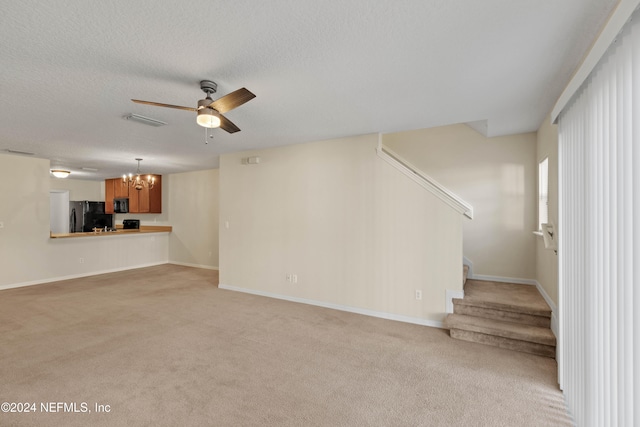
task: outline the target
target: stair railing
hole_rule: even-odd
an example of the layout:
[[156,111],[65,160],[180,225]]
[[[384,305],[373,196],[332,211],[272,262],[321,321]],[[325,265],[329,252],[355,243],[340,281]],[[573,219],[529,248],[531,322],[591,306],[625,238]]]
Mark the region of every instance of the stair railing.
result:
[[468,218],[473,220],[473,207],[457,195],[431,177],[430,177],[389,148],[382,145],[382,134],[379,134],[378,145],[376,149],[378,156],[410,178],[415,182],[436,196],[454,209]]

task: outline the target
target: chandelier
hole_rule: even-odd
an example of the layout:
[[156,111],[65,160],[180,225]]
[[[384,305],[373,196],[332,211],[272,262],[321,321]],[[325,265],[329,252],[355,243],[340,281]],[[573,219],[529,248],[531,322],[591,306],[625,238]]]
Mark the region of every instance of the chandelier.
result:
[[145,187],[152,189],[155,183],[155,178],[151,175],[147,175],[146,179],[140,175],[140,162],[144,159],[136,158],[137,164],[137,170],[135,176],[131,173],[127,176],[128,175],[123,175],[123,182],[128,185],[129,185],[137,190],[141,190]]

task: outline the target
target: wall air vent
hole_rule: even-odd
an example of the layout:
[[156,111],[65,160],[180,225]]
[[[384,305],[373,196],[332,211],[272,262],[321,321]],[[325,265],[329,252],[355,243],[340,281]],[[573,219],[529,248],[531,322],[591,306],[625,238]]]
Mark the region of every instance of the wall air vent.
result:
[[137,122],[156,127],[162,126],[167,124],[167,123],[159,120],[131,113],[124,116],[125,119],[128,120]]

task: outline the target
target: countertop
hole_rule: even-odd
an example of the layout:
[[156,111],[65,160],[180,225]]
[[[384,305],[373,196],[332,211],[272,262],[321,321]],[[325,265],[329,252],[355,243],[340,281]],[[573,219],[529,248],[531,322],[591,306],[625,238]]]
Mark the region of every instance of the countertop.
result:
[[125,235],[171,232],[172,230],[172,226],[155,226],[141,225],[139,229],[123,229],[121,224],[116,226],[116,230],[114,231],[87,232],[63,233],[50,234],[50,238],[72,238],[87,237],[102,236]]

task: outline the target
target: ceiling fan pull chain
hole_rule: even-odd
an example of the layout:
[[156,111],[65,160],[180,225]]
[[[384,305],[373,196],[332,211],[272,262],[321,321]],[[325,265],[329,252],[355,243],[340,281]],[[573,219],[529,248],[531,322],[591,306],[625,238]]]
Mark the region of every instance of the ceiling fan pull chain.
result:
[[[214,137],[213,130],[212,128],[206,128],[205,126],[205,144],[207,144],[209,143],[208,139],[212,139],[212,141]],[[211,129],[211,133],[209,136],[209,132]]]

